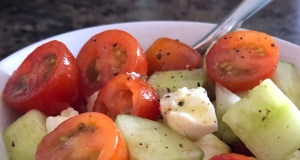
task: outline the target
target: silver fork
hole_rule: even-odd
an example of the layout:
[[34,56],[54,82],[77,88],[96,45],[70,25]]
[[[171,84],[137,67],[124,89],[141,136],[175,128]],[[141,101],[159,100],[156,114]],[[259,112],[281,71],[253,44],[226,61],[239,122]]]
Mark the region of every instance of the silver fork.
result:
[[211,43],[215,41],[224,35],[235,30],[239,27],[241,26],[241,24],[255,13],[261,9],[265,6],[270,2],[273,0],[243,0],[237,7],[236,6],[232,12],[226,17],[213,29],[206,35],[201,39],[195,43],[192,47],[196,50],[202,55],[206,52],[207,48],[211,45]]

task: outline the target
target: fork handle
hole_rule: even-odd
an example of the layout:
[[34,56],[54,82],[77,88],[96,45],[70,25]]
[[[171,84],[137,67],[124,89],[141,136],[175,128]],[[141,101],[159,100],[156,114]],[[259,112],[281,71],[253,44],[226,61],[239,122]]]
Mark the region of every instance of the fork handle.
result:
[[202,55],[204,54],[207,49],[211,44],[211,43],[215,41],[224,35],[235,30],[239,27],[241,26],[241,24],[255,13],[261,9],[267,4],[273,0],[244,0],[236,7],[235,7],[233,11],[226,17],[222,20],[220,24],[219,24],[206,35],[201,39],[195,43],[192,47],[196,50]]

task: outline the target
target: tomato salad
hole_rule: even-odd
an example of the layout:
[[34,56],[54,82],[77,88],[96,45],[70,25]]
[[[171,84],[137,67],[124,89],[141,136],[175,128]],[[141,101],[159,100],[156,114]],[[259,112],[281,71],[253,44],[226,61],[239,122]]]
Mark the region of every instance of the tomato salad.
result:
[[[210,49],[204,57],[187,45],[179,41],[163,37],[156,40],[145,52],[135,38],[128,33],[120,30],[108,30],[92,36],[82,47],[77,57],[74,57],[63,43],[55,40],[44,44],[34,50],[23,62],[8,81],[2,94],[2,98],[8,105],[25,114],[33,110],[39,112],[47,117],[61,118],[60,122],[35,145],[36,149],[32,154],[35,159],[92,159],[111,160],[140,159],[135,155],[137,146],[142,147],[141,155],[146,154],[143,150],[152,146],[151,142],[147,143],[138,142],[134,148],[128,137],[133,136],[124,125],[125,121],[133,117],[139,117],[133,121],[145,122],[149,126],[156,126],[150,134],[156,134],[161,127],[168,126],[163,136],[164,140],[168,141],[167,135],[180,136],[185,141],[176,145],[183,153],[177,159],[243,160],[258,158],[257,154],[247,147],[242,138],[232,143],[224,143],[218,134],[222,120],[214,113],[219,111],[215,107],[215,96],[207,97],[207,92],[215,94],[215,89],[210,89],[197,81],[196,86],[191,88],[182,87],[176,88],[175,93],[170,91],[171,86],[166,88],[167,93],[160,94],[157,88],[159,84],[152,85],[148,80],[157,73],[161,73],[174,71],[177,73],[167,78],[171,79],[182,78],[187,85],[190,81],[179,75],[183,72],[199,71],[204,73],[207,83],[213,86],[220,86],[232,94],[239,92],[248,91],[260,85],[262,81],[272,78],[279,62],[279,47],[271,36],[257,31],[236,31],[228,34],[219,39]],[[71,116],[63,116],[60,112],[70,112],[70,107],[74,108],[76,114]],[[11,153],[18,154],[13,152],[15,141],[5,141],[13,148],[7,148]],[[130,127],[141,125],[134,122],[127,121]],[[218,145],[219,149],[208,148],[213,143]],[[186,146],[192,146],[189,152],[183,151]],[[196,126],[188,131],[185,126]],[[187,111],[183,109],[186,105],[190,105]],[[164,149],[170,149],[174,146],[165,146]],[[162,152],[153,152],[154,157]],[[119,115],[130,115],[130,118],[123,117]],[[141,131],[146,131],[150,128],[144,127]],[[171,156],[160,158],[172,159]],[[205,62],[204,69],[200,64]],[[221,152],[220,145],[225,148]],[[92,108],[87,107],[91,102]],[[157,82],[165,80],[161,79]]]

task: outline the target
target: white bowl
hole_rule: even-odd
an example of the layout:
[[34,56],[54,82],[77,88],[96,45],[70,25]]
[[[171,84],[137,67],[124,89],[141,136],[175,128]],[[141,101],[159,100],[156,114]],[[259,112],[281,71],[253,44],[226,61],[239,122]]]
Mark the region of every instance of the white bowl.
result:
[[[76,56],[83,45],[90,37],[97,33],[110,29],[120,29],[131,33],[140,43],[145,51],[154,40],[160,37],[167,37],[179,40],[187,44],[192,45],[198,40],[212,29],[216,24],[199,23],[195,22],[161,21],[149,21],[147,22],[142,22],[124,23],[100,26],[88,28],[70,32],[52,37],[38,42],[16,52],[0,62],[0,75],[1,79],[0,84],[0,93],[2,94],[3,89],[8,79],[21,63],[25,57],[35,49],[35,48],[44,43],[55,39],[61,41],[66,44],[70,51]],[[2,131],[19,117],[15,110],[9,107],[2,102],[2,99],[0,99],[0,147],[0,159],[4,160],[8,160],[2,136]],[[280,39],[275,38],[280,48],[280,59],[296,64],[298,71],[300,71],[300,47]]]

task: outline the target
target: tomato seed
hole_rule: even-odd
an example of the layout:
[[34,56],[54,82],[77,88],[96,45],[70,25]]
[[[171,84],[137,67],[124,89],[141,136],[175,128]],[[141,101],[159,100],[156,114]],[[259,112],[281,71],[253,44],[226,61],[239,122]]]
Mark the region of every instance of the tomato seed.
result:
[[219,66],[220,68],[224,68],[229,64],[225,62],[221,63]]
[[263,50],[263,48],[257,48],[256,51],[258,52],[262,52]]
[[56,63],[56,59],[55,58],[51,58],[50,60],[49,58],[49,62],[50,66],[51,64],[55,64]]
[[232,69],[233,67],[233,65],[230,65],[226,67],[225,70],[228,71]]
[[99,81],[101,80],[101,78],[100,74],[98,75],[96,80]]
[[261,52],[262,53],[257,53],[257,55],[262,57],[265,56],[265,53]]
[[115,56],[120,56],[121,55],[121,51],[119,50],[117,50],[115,54],[117,55]]
[[229,75],[231,75],[233,73],[230,71],[226,73]]
[[67,136],[63,136],[59,138],[59,140],[64,142],[68,141],[69,138]]

